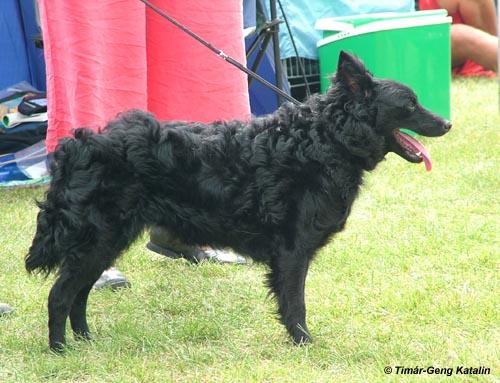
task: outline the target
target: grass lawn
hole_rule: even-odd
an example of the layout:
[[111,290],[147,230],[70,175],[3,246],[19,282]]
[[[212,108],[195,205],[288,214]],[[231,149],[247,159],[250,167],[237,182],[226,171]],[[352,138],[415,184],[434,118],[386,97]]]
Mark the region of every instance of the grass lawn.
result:
[[[0,300],[15,307],[15,313],[0,319],[0,382],[333,382],[434,382],[475,381],[498,382],[500,378],[499,207],[500,190],[499,167],[500,118],[498,110],[497,83],[493,80],[454,80],[452,89],[453,130],[444,138],[423,140],[433,155],[434,170],[426,174],[423,164],[413,166],[392,153],[367,179],[345,230],[320,252],[310,270],[306,291],[309,327],[314,337],[313,345],[299,348],[292,346],[283,328],[274,318],[274,302],[267,298],[263,282],[265,268],[254,264],[250,266],[191,265],[182,260],[168,260],[147,251],[144,247],[147,237],[141,238],[117,264],[129,278],[133,288],[117,292],[95,291],[90,294],[89,321],[95,339],[93,343],[75,342],[68,331],[69,348],[62,357],[48,352],[46,300],[53,278],[28,277],[24,270],[23,259],[34,233],[36,210],[32,199],[42,197],[44,190],[0,190]],[[492,370],[487,376],[385,375],[384,366],[427,367],[486,366]]]

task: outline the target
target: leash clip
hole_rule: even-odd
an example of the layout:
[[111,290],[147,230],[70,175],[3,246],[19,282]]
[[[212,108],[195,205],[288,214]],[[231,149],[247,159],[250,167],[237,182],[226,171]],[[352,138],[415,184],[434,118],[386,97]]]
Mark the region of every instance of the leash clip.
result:
[[226,61],[228,60],[229,56],[222,51],[221,51],[218,53],[219,57],[220,57],[224,59]]

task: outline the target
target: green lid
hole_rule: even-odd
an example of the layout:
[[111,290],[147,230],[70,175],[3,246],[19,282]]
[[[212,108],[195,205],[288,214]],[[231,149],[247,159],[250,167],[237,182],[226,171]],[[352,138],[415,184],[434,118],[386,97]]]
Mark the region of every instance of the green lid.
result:
[[447,11],[444,9],[433,10],[409,12],[400,13],[398,12],[391,12],[367,14],[356,15],[319,19],[315,22],[315,29],[323,30],[323,38],[339,32],[351,30],[366,24],[387,20],[402,19],[423,17],[436,16],[447,16]]

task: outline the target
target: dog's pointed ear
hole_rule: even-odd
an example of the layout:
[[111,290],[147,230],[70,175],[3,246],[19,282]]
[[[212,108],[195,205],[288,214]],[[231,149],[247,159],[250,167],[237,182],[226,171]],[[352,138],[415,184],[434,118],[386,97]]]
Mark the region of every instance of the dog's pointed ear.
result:
[[333,81],[340,83],[354,94],[362,94],[366,95],[373,86],[373,78],[364,65],[358,58],[344,51],[341,51],[339,57],[337,71]]

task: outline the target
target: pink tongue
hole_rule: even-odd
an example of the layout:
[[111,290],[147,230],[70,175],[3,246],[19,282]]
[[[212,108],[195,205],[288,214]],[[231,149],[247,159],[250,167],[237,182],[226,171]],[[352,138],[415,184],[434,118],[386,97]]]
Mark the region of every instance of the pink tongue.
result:
[[420,152],[421,157],[422,157],[425,164],[425,167],[427,171],[431,171],[432,167],[432,163],[431,160],[430,155],[425,147],[418,141],[412,137],[405,133],[400,131],[400,136],[405,142],[416,150],[416,152]]

